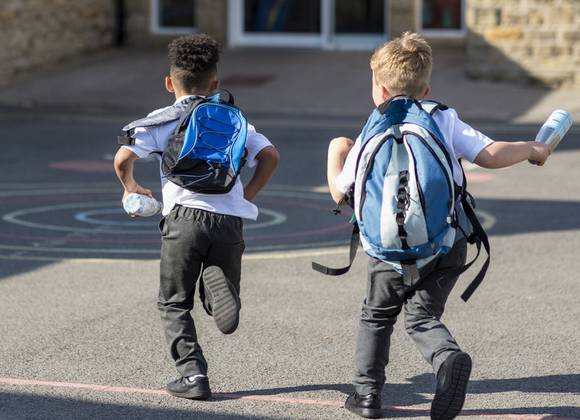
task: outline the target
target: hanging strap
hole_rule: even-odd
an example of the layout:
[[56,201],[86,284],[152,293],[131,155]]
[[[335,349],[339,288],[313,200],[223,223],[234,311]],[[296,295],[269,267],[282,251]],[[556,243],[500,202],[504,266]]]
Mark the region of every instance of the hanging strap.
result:
[[461,199],[461,203],[464,209],[466,215],[472,226],[472,234],[466,238],[468,243],[476,245],[477,252],[475,257],[468,263],[462,266],[446,272],[448,276],[452,277],[459,276],[470,268],[480,256],[482,244],[487,254],[487,258],[479,272],[476,276],[470,283],[461,296],[462,300],[466,303],[484,279],[490,263],[490,246],[487,234],[486,233],[481,225],[471,204],[467,198],[467,194],[463,194]]
[[360,232],[358,224],[355,221],[353,228],[350,244],[349,263],[347,266],[340,268],[333,268],[325,266],[315,262],[312,262],[312,269],[323,274],[327,275],[336,276],[344,274],[349,271],[356,256],[357,252],[360,242]]
[[487,257],[482,267],[476,277],[471,282],[461,296],[461,297],[466,303],[468,300],[484,279],[490,263],[490,246],[488,237],[477,217],[473,208],[469,202],[466,195],[464,195],[461,202],[467,217],[472,225],[473,229],[473,232],[468,239],[468,243],[475,243],[477,248],[477,255],[471,262],[464,267],[463,271],[468,270],[478,257],[479,257],[482,243],[487,254]]
[[479,220],[474,210],[475,202],[473,198],[467,190],[467,178],[463,169],[461,160],[459,161],[463,179],[462,186],[458,188],[458,192],[463,209],[472,227],[472,231],[471,236],[467,237],[468,243],[476,245],[477,251],[476,255],[472,261],[459,270],[458,275],[469,269],[478,258],[481,252],[482,243],[487,254],[487,257],[479,272],[471,282],[461,296],[462,300],[467,301],[479,286],[484,279],[490,263],[490,246],[488,237]]

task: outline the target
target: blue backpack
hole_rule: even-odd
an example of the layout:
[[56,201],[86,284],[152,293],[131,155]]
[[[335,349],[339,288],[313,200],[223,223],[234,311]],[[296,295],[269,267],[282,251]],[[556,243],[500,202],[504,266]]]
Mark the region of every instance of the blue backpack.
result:
[[[373,111],[361,133],[361,149],[358,156],[355,174],[355,182],[349,197],[356,221],[351,242],[351,260],[349,266],[339,269],[331,269],[313,262],[313,268],[325,274],[336,275],[345,273],[350,268],[360,240],[366,253],[375,258],[400,265],[404,276],[414,282],[419,278],[419,263],[424,263],[435,257],[447,254],[454,244],[458,225],[456,203],[460,202],[473,227],[473,233],[466,238],[478,246],[478,257],[482,242],[488,253],[488,261],[463,297],[466,301],[482,280],[489,263],[489,246],[487,237],[475,215],[464,185],[460,187],[454,182],[452,161],[440,131],[431,114],[440,109],[447,109],[444,105],[434,102],[420,102],[408,97],[395,97]],[[475,259],[468,264],[458,268],[454,274],[459,275],[473,264]]]
[[234,104],[233,96],[225,90],[220,90],[207,97],[193,97],[146,118],[134,122],[122,128],[126,135],[119,138],[119,144],[134,144],[133,133],[134,128],[160,125],[175,120],[179,120],[176,128],[165,150],[160,151],[162,175],[170,181],[193,192],[207,194],[221,194],[229,192],[233,187],[246,161],[247,121],[243,114]]

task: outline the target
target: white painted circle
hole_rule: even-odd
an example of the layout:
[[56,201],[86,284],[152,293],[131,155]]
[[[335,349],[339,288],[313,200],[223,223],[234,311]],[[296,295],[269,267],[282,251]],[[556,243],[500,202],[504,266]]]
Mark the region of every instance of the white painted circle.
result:
[[[92,207],[115,206],[120,206],[118,201],[110,202],[75,203],[38,207],[16,211],[5,215],[1,218],[6,222],[34,228],[57,231],[96,233],[110,233],[152,234],[157,232],[151,229],[145,230],[134,229],[126,230],[119,230],[118,225],[111,223],[105,224],[101,221],[90,217],[100,214],[107,214],[122,213],[120,207],[83,211],[76,214],[75,219],[82,222],[95,225],[95,228],[70,227],[37,223],[19,219],[21,216],[59,210],[84,209]],[[14,251],[88,253],[121,254],[141,254],[158,255],[160,250],[156,249],[101,248],[101,249],[60,247],[56,248],[39,246],[17,246],[0,244],[0,249]],[[319,193],[309,188],[277,185],[274,190],[261,191],[261,195],[303,200],[329,201],[328,196]],[[46,185],[53,188],[5,191],[0,191],[0,197],[61,194],[65,195],[80,194],[87,194],[87,189],[77,189],[75,184]],[[347,241],[338,241],[314,242],[300,244],[260,245],[249,247],[248,250],[257,251],[288,251],[294,249],[305,249],[304,253],[315,252],[314,248],[346,245]],[[286,222],[287,218],[285,214],[269,209],[263,209],[259,211],[272,219],[258,223],[248,223],[244,229],[258,229],[278,225]],[[480,218],[484,229],[489,229],[496,224],[496,218],[488,212],[477,210],[476,212]],[[102,185],[91,190],[92,193],[113,193],[119,190]],[[126,224],[136,225],[132,221]],[[110,229],[104,229],[108,225]]]
[[[143,234],[153,234],[157,232],[152,229],[119,229],[118,226],[154,226],[154,223],[141,221],[124,221],[103,220],[92,218],[93,215],[106,214],[126,214],[120,209],[116,208],[107,208],[96,210],[90,210],[76,213],[73,219],[86,223],[95,225],[98,227],[90,228],[63,226],[44,223],[33,222],[21,219],[22,216],[54,211],[107,206],[116,205],[116,202],[90,202],[88,203],[70,203],[58,205],[46,206],[24,209],[9,213],[4,215],[2,219],[6,222],[21,225],[27,227],[48,230],[81,233],[120,233]],[[265,208],[262,208],[259,212],[270,217],[270,219],[265,221],[247,224],[246,229],[250,230],[270,227],[282,224],[287,221],[287,216],[280,212]]]

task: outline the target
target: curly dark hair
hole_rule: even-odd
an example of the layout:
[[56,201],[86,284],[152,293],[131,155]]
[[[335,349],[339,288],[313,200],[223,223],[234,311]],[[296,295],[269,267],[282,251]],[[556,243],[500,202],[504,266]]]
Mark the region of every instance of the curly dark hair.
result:
[[171,77],[177,81],[183,89],[189,92],[207,88],[211,79],[217,72],[217,64],[219,60],[220,48],[219,43],[207,34],[196,34],[181,37],[173,40],[168,46],[168,55],[170,67]]

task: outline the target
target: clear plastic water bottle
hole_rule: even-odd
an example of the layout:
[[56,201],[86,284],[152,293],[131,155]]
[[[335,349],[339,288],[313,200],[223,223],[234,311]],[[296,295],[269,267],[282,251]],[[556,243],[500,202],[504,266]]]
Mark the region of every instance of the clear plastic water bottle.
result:
[[123,199],[123,205],[124,209],[129,215],[133,215],[141,217],[149,217],[159,213],[163,209],[163,204],[155,199],[147,196],[135,193],[131,193]]
[[553,152],[572,125],[573,121],[571,114],[563,110],[554,110],[545,122],[538,133],[535,140],[537,142],[543,143],[549,146],[552,152]]

